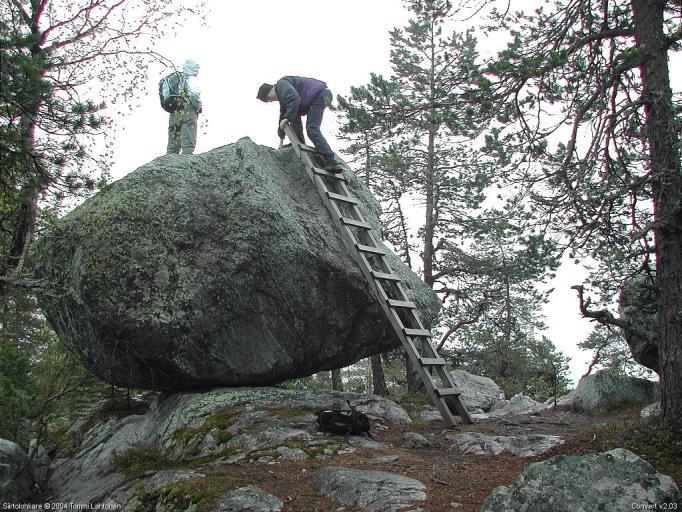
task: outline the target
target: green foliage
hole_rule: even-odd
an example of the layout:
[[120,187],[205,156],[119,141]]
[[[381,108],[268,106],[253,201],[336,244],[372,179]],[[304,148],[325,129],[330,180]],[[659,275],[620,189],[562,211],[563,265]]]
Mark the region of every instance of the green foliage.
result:
[[107,387],[83,367],[71,352],[63,346],[38,310],[35,296],[13,289],[0,309],[0,388],[3,398],[0,402],[0,436],[26,446],[33,436],[47,442],[64,423],[66,418],[73,418],[84,404],[100,396]]
[[164,59],[156,50],[158,39],[174,20],[195,15],[202,9],[202,1],[189,7],[176,0],[144,2],[131,9],[123,2],[107,0],[95,3],[54,0],[31,2],[22,1],[0,3],[0,160],[3,170],[0,176],[0,279],[0,294],[4,295],[9,286],[21,284],[29,245],[39,224],[38,208],[46,207],[54,214],[92,192],[108,180],[111,144],[101,140],[111,127],[101,98],[107,98],[110,103],[128,101],[137,94],[140,81],[147,73],[150,62]]
[[194,510],[202,512],[214,509],[217,499],[226,493],[227,489],[225,478],[214,476],[178,481],[151,492],[144,492],[140,497],[140,505],[138,509],[143,512],[158,510]]
[[654,372],[636,363],[633,359],[626,341],[620,329],[600,325],[594,328],[586,340],[578,344],[580,349],[591,352],[593,356],[590,371],[594,372],[603,369],[618,375],[630,375],[650,379],[655,376]]
[[23,420],[31,413],[31,384],[29,374],[30,369],[28,354],[17,346],[3,339],[0,343],[0,395],[2,399],[0,403],[0,437],[16,442],[21,442],[19,438],[23,427]]
[[670,476],[678,482],[682,477],[682,439],[671,431],[668,425],[659,418],[643,419],[638,416],[639,408],[629,413],[611,413],[605,416],[602,423],[577,433],[567,447],[569,453],[581,454],[587,451],[603,452],[618,448],[625,448],[636,454],[654,466],[658,472]]
[[560,353],[546,337],[536,340],[531,333],[518,332],[508,339],[485,329],[465,329],[463,341],[454,353],[450,351],[444,352],[462,369],[474,374],[488,377],[494,380],[504,392],[507,398],[520,393],[542,402],[555,396],[561,396],[569,390],[568,371],[568,358]]

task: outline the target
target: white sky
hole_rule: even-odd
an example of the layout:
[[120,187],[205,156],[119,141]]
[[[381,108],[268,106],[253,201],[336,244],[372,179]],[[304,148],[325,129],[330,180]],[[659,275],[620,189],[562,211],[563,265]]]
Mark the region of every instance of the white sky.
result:
[[[263,0],[248,2],[208,0],[209,11],[205,28],[191,19],[176,37],[166,39],[159,51],[180,65],[185,58],[192,57],[200,63],[199,81],[204,105],[196,153],[202,153],[248,136],[257,143],[276,147],[278,140],[276,133],[278,104],[265,104],[254,98],[261,82],[273,83],[283,75],[301,75],[325,80],[333,93],[347,95],[351,86],[368,83],[370,72],[390,74],[388,31],[397,26],[403,26],[410,17],[400,0],[346,0],[342,2],[311,0]],[[165,153],[168,116],[158,105],[158,80],[167,73],[158,67],[149,78],[133,111],[116,125],[114,179],[118,179],[140,166]],[[587,368],[589,354],[579,351],[576,345],[586,337],[593,326],[578,314],[576,294],[569,286],[582,283],[586,273],[566,259],[552,285],[555,290],[545,311],[549,328],[546,334],[563,353],[571,357],[570,376],[575,383]],[[338,127],[336,114],[327,109],[322,128],[333,149],[338,151],[342,146],[335,137]],[[482,49],[493,44],[478,37]]]

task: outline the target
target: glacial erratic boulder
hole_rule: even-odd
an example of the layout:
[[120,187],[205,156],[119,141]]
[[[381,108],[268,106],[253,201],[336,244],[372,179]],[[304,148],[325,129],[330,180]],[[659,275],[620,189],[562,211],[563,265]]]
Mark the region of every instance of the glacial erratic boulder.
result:
[[[264,385],[347,365],[364,357],[399,347],[399,343],[354,260],[350,256],[303,167],[292,149],[274,150],[244,138],[235,143],[195,156],[166,155],[146,164],[89,199],[62,219],[58,228],[38,242],[39,274],[52,284],[52,292],[41,297],[41,304],[54,330],[91,370],[110,383],[137,388],[168,390],[210,386]],[[429,325],[440,307],[436,295],[392,253],[389,258],[393,271],[405,280],[406,293],[417,304],[423,324]],[[348,168],[344,175],[377,239],[379,204]]]

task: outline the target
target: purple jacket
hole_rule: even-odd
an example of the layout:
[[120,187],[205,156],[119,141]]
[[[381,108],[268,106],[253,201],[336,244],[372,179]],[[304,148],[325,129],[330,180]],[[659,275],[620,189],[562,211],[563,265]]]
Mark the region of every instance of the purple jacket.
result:
[[280,120],[285,118],[292,122],[299,116],[306,115],[311,103],[319,93],[327,88],[326,82],[310,78],[295,76],[285,76],[275,84],[274,89],[277,94],[280,105]]

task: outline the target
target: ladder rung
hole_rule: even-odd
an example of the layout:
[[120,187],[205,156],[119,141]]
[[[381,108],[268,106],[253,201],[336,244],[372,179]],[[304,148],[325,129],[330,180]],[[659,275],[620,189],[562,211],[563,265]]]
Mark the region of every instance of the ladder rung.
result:
[[373,227],[368,223],[364,222],[353,219],[346,217],[341,217],[341,220],[344,224],[362,228],[370,230]]
[[332,173],[325,170],[321,168],[313,166],[311,166],[314,173],[318,175],[326,176],[334,178],[345,181],[345,179],[343,175],[343,173]]
[[356,244],[356,247],[359,251],[377,254],[386,255],[387,253],[386,251],[380,248],[361,244]]
[[372,270],[372,274],[374,278],[380,280],[394,281],[398,282],[403,280],[401,278],[393,274],[385,273]]
[[404,333],[408,336],[431,337],[431,332],[427,330],[423,329],[422,329],[403,328]]
[[397,307],[414,309],[417,307],[416,306],[413,302],[409,301],[405,301],[390,299],[386,300],[390,306]]
[[353,204],[359,204],[359,200],[353,197],[348,196],[335,193],[331,192],[327,192],[327,196],[331,199]]
[[451,388],[436,388],[435,390],[436,394],[440,397],[451,396],[460,396],[461,392],[457,389]]
[[299,146],[301,149],[307,152],[318,154],[319,154],[315,147],[310,146],[301,143]]
[[431,358],[419,357],[419,360],[423,366],[444,366],[447,364],[445,360],[444,359],[439,357],[435,358]]

